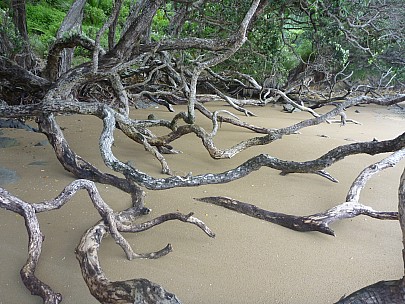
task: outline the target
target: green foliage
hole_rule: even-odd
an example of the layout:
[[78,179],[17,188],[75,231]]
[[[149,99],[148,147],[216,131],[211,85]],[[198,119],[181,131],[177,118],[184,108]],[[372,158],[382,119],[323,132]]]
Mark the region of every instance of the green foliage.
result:
[[[303,62],[314,62],[318,60],[331,71],[339,71],[346,63],[350,62],[349,70],[356,71],[355,75],[361,79],[363,71],[371,71],[374,66],[376,71],[391,68],[401,80],[405,78],[403,67],[385,62],[381,58],[395,57],[400,58],[403,53],[403,43],[388,35],[381,39],[379,31],[371,27],[367,29],[367,36],[362,29],[351,28],[359,42],[367,46],[374,55],[370,57],[347,41],[338,24],[329,16],[328,12],[336,14],[344,20],[347,16],[355,25],[371,16],[367,6],[375,4],[375,0],[308,0],[300,5],[287,0],[275,0],[270,2],[249,31],[247,43],[231,58],[214,69],[218,70],[237,70],[250,74],[260,81],[273,74],[285,80],[289,72]],[[201,10],[193,10],[181,33],[185,37],[189,36],[205,38],[224,38],[234,34],[251,2],[242,0],[223,0],[221,1],[208,1]],[[32,46],[40,55],[45,55],[50,44],[54,41],[56,33],[73,0],[32,0],[27,3],[27,24]],[[88,0],[85,7],[82,29],[84,34],[94,39],[96,34],[109,16],[113,7],[113,0]],[[151,36],[153,40],[167,39],[170,20],[174,15],[176,9],[184,4],[168,1],[158,11],[153,20]],[[5,17],[5,8],[9,7],[10,0],[0,2],[1,14],[0,33],[12,43],[14,52],[21,48],[21,42],[9,20]],[[125,0],[119,17],[117,32],[118,38],[129,13],[131,0]],[[381,18],[378,25],[382,28],[399,28],[402,19]],[[200,50],[188,50],[183,52],[190,60],[202,54]],[[92,55],[78,47],[75,54],[85,57]],[[101,45],[107,48],[107,31],[101,39]],[[387,0],[391,2],[398,1],[398,11],[401,6],[400,0]]]
[[2,14],[8,10],[10,6],[9,1],[9,0],[5,1],[0,1],[0,9],[2,12]]
[[154,40],[159,40],[166,37],[166,33],[168,32],[168,27],[170,22],[169,17],[169,16],[173,16],[174,12],[170,12],[170,9],[171,5],[167,4],[166,6],[166,10],[160,9],[158,10],[156,15],[154,16],[153,21],[151,37]]
[[66,11],[69,9],[71,4],[72,4],[73,0],[63,1],[65,0],[32,0],[25,3],[34,5],[43,4],[59,10]]
[[8,10],[4,10],[0,8],[0,37],[3,45],[0,48],[1,54],[7,57],[12,57],[20,51],[23,47],[23,41],[19,35],[18,35],[12,20],[9,16]]
[[27,13],[27,24],[28,30],[30,37],[30,41],[32,45],[34,50],[40,55],[44,56],[50,44],[55,40],[56,34],[63,19],[66,14],[67,13],[51,6],[47,3],[44,0],[35,4],[31,4],[27,3],[26,7]]
[[183,32],[183,36],[191,36],[205,38],[224,38],[235,32],[246,11],[250,5],[249,1],[240,1],[225,0],[221,1],[210,1],[205,4],[204,9],[197,11],[192,11],[191,18],[186,23]]
[[93,27],[99,29],[107,19],[108,18],[104,11],[100,7],[92,6],[88,3],[87,3],[85,7],[85,14],[84,25]]
[[[90,37],[95,38],[97,33],[108,17],[100,7],[95,6],[91,6],[91,2],[97,2],[95,1],[89,1],[85,6],[84,14],[84,18],[82,28],[84,34]],[[104,34],[101,40],[101,45],[106,48],[107,45],[107,36]]]
[[[26,4],[27,12],[27,25],[30,37],[30,41],[33,48],[40,56],[45,56],[50,44],[55,40],[56,34],[69,8],[72,1],[54,0],[42,0],[38,1],[32,1]],[[84,12],[84,18],[82,28],[84,34],[90,37],[94,38],[97,33],[108,17],[112,9],[112,0],[90,0],[86,4]],[[121,13],[119,24],[122,26],[129,11],[129,1],[126,1]],[[107,47],[107,33],[102,38],[101,43],[103,47]],[[87,55],[87,52],[79,51],[83,55]]]
[[[100,29],[107,20],[112,12],[113,4],[113,0],[91,0],[86,3],[84,14],[84,18],[82,26],[83,33],[89,37],[95,39],[96,35]],[[122,6],[118,20],[118,25],[116,31],[117,36],[119,36],[121,32],[121,29],[124,25],[127,17],[129,13],[129,9],[130,1],[124,1]],[[100,42],[102,47],[106,48],[108,45],[108,31],[106,31],[101,38]]]

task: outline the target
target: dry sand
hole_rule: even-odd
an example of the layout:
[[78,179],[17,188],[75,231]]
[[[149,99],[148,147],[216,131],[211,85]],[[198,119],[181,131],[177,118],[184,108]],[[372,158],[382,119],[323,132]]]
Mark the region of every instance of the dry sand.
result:
[[[333,303],[343,295],[380,280],[399,279],[403,274],[401,234],[398,221],[378,221],[364,216],[332,224],[337,236],[333,237],[314,233],[298,233],[279,226],[214,206],[195,201],[194,197],[221,195],[252,203],[269,210],[300,215],[304,215],[323,211],[343,201],[351,183],[363,168],[383,158],[383,155],[373,156],[359,155],[348,157],[327,170],[341,182],[334,184],[316,175],[293,174],[281,177],[276,170],[264,168],[241,180],[226,184],[156,191],[147,191],[147,206],[154,210],[145,220],[168,212],[178,211],[186,213],[192,211],[216,233],[216,239],[210,239],[195,227],[179,222],[166,223],[147,232],[125,235],[136,252],[156,251],[171,242],[175,251],[159,260],[143,260],[127,261],[121,249],[109,238],[102,243],[100,258],[103,269],[111,280],[121,280],[142,277],[163,285],[168,290],[176,294],[185,303]],[[288,136],[270,145],[250,149],[229,160],[216,161],[211,159],[195,136],[189,134],[172,144],[184,154],[167,156],[167,161],[176,174],[220,172],[233,167],[260,153],[266,153],[287,160],[308,160],[316,158],[336,146],[358,141],[392,138],[405,131],[405,113],[391,109],[370,106],[347,109],[348,117],[360,121],[362,125],[349,124],[343,128],[336,124],[324,124],[302,130],[300,134]],[[46,237],[40,262],[36,274],[64,297],[63,303],[98,303],[88,291],[73,252],[83,232],[99,219],[85,192],[82,191],[60,210],[38,215],[42,230]],[[17,182],[1,185],[7,190],[24,200],[35,202],[55,197],[74,178],[58,163],[50,145],[34,146],[45,139],[45,135],[19,130],[3,129],[3,135],[17,139],[21,145],[0,149],[0,167],[15,171],[21,177]],[[19,271],[27,257],[27,236],[23,219],[14,213],[0,209],[0,303],[42,303],[41,298],[31,296],[20,280]],[[97,143],[102,121],[94,117],[65,116],[58,119],[72,148],[81,156],[108,172],[99,155]],[[379,210],[397,210],[397,193],[399,178],[405,164],[403,160],[395,168],[386,170],[373,178],[362,192],[361,201]],[[154,176],[161,176],[158,162],[140,146],[127,140],[117,131],[114,152],[123,161],[131,160],[142,170]],[[252,124],[275,128],[285,126],[309,117],[308,113],[283,113],[280,106],[251,109],[259,116],[241,119]],[[219,147],[226,148],[254,134],[223,124],[215,140]],[[103,197],[115,210],[125,209],[130,203],[129,196],[109,186],[98,185]],[[152,111],[158,118],[170,118],[171,114],[162,107],[135,111],[132,116],[145,119]],[[197,120],[210,130],[209,122],[199,116]],[[210,105],[211,109],[228,107]],[[176,107],[177,112],[185,107]]]

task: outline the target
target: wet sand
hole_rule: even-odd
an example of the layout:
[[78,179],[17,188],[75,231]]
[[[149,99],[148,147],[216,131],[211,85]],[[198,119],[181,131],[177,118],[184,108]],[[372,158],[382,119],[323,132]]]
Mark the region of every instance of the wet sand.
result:
[[[397,221],[380,221],[362,216],[332,224],[336,237],[312,233],[298,233],[279,226],[194,200],[194,197],[222,195],[251,203],[268,210],[299,215],[304,215],[323,211],[343,202],[350,185],[363,168],[385,157],[358,155],[349,157],[327,169],[340,182],[335,184],[317,175],[291,174],[283,177],[275,170],[263,168],[240,180],[226,184],[147,192],[146,203],[153,211],[145,220],[169,212],[179,211],[185,213],[192,211],[216,233],[216,238],[212,240],[194,226],[179,222],[169,222],[140,234],[124,234],[137,252],[157,251],[170,242],[175,251],[158,260],[141,260],[127,261],[121,249],[109,238],[102,243],[100,259],[104,271],[112,281],[143,277],[160,284],[175,294],[185,303],[333,303],[341,297],[369,284],[382,280],[399,279],[403,274],[401,232]],[[228,160],[212,160],[194,135],[187,135],[172,144],[183,154],[166,156],[169,165],[176,174],[220,172],[234,167],[258,153],[266,153],[282,159],[302,161],[316,158],[336,146],[358,141],[391,139],[405,131],[405,112],[375,106],[349,108],[347,116],[358,121],[363,125],[349,124],[343,128],[336,124],[324,124],[301,130],[301,134],[292,135],[266,146],[252,148]],[[38,215],[45,238],[42,255],[36,274],[64,297],[63,303],[97,303],[87,289],[74,254],[74,250],[83,232],[100,218],[85,193],[81,191],[69,203],[59,210]],[[44,135],[20,130],[3,129],[3,136],[17,139],[21,145],[0,149],[0,167],[16,172],[20,178],[17,182],[2,184],[4,188],[24,200],[35,202],[55,197],[73,178],[58,162],[50,145],[34,145],[46,139]],[[41,298],[31,296],[20,280],[19,271],[27,257],[27,237],[23,218],[0,208],[0,303],[42,303]],[[102,162],[98,149],[98,138],[102,123],[98,118],[81,116],[63,116],[58,119],[72,148],[80,155],[106,172],[111,172]],[[379,210],[392,211],[397,209],[399,179],[405,164],[404,160],[394,168],[386,170],[371,179],[362,193],[361,202]],[[154,176],[161,176],[159,163],[140,146],[125,139],[117,131],[114,152],[121,160],[134,162],[139,169]],[[271,128],[287,126],[302,119],[310,118],[308,113],[283,113],[280,106],[250,109],[259,117],[240,117],[246,122]],[[253,136],[252,132],[223,124],[215,140],[218,147],[225,148]],[[99,185],[100,193],[115,211],[127,208],[131,203],[128,195],[109,186]],[[145,118],[152,112],[159,118],[170,118],[172,114],[161,107],[133,111],[133,118]],[[210,130],[210,123],[199,116],[197,121]],[[223,105],[209,105],[210,109],[229,108]],[[185,107],[176,107],[177,112]]]

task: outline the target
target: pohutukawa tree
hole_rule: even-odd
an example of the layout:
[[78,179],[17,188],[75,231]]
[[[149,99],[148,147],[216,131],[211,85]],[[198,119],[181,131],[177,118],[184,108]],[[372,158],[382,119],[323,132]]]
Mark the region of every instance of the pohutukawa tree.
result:
[[[402,1],[342,1],[326,0],[278,1],[140,0],[133,2],[118,0],[110,4],[110,14],[92,37],[83,31],[82,26],[86,1],[77,0],[72,3],[44,59],[37,55],[29,44],[24,1],[11,1],[9,11],[2,10],[0,72],[0,115],[3,127],[23,126],[26,118],[35,118],[39,131],[46,135],[61,165],[77,178],[53,200],[32,204],[24,202],[0,187],[0,206],[24,217],[29,237],[29,257],[21,272],[22,281],[32,293],[43,298],[44,303],[59,303],[63,297],[34,275],[40,256],[43,238],[36,214],[62,207],[80,189],[86,189],[101,217],[100,222],[85,232],[76,250],[82,273],[92,295],[102,303],[180,303],[179,299],[158,285],[145,279],[113,282],[106,277],[98,261],[97,252],[103,237],[109,233],[123,249],[128,259],[160,257],[172,251],[170,246],[151,254],[136,254],[121,233],[142,231],[169,220],[178,220],[196,225],[212,238],[215,234],[201,221],[191,214],[169,213],[142,224],[131,224],[132,220],[150,212],[144,205],[144,189],[157,190],[231,182],[263,167],[271,168],[284,174],[301,173],[317,174],[334,183],[338,180],[325,170],[345,157],[356,154],[375,154],[391,152],[391,156],[365,169],[352,184],[344,203],[326,211],[306,216],[298,216],[276,213],[226,197],[205,197],[198,200],[212,203],[298,231],[315,231],[335,235],[329,224],[340,219],[363,215],[381,219],[401,220],[403,230],[404,180],[403,174],[399,191],[399,212],[376,211],[360,203],[359,196],[368,179],[375,173],[398,163],[405,155],[405,132],[392,139],[355,143],[336,147],[317,159],[301,162],[282,160],[267,154],[260,154],[232,169],[221,173],[180,176],[173,174],[163,154],[177,153],[172,142],[189,133],[201,139],[202,146],[213,159],[226,159],[255,146],[268,145],[309,126],[330,122],[337,116],[342,125],[353,121],[343,112],[346,108],[362,104],[397,105],[405,100],[405,94],[400,94],[403,80],[404,12]],[[104,122],[99,142],[101,156],[106,166],[125,177],[104,173],[72,150],[54,116],[62,114],[94,115]],[[223,101],[246,116],[255,115],[246,105],[266,105],[270,103],[283,103],[288,111],[300,110],[308,112],[308,119],[280,129],[269,129],[243,122],[227,110],[209,111],[204,103]],[[117,128],[130,140],[140,144],[156,158],[167,178],[156,178],[117,158],[113,152],[114,132]],[[370,286],[340,301],[346,303],[368,299],[369,303],[403,303],[405,296],[403,279]],[[226,149],[217,148],[214,140],[221,122],[252,131],[252,137]],[[100,197],[95,182],[116,187],[131,196],[133,207],[116,213]],[[174,113],[170,121],[151,116],[144,120],[134,120],[128,115],[140,106],[158,103],[172,112],[179,103],[188,106],[185,112]],[[206,130],[195,120],[197,111],[212,123],[212,130]],[[366,79],[356,78],[355,71],[369,64],[370,77]],[[325,104],[334,108],[323,114],[316,113]],[[165,135],[156,135],[151,127],[166,129]],[[81,58],[80,64],[73,64],[77,55]]]

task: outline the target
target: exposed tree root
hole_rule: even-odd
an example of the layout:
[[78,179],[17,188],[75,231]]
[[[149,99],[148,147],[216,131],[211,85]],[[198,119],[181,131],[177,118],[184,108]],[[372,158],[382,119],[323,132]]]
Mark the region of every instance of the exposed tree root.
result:
[[[76,249],[76,256],[80,264],[83,276],[92,295],[102,303],[148,303],[152,304],[159,303],[181,303],[174,294],[168,292],[160,286],[146,279],[137,279],[122,281],[111,282],[105,275],[99,263],[98,256],[98,252],[100,244],[103,238],[108,232],[108,228],[104,223],[100,222],[85,233]],[[124,232],[138,232],[143,231],[170,220],[178,220],[194,224],[204,231],[209,237],[215,237],[214,233],[201,221],[194,217],[190,214],[186,215],[178,213],[169,213],[156,218],[150,221],[139,224],[119,224],[119,230]],[[169,243],[165,248],[156,252],[144,254],[137,254],[136,258],[142,258],[155,259],[164,256],[173,250]]]
[[30,290],[31,294],[39,296],[43,299],[44,304],[59,304],[62,300],[62,295],[52,290],[53,289],[35,276],[35,272],[40,256],[42,249],[42,244],[44,237],[40,229],[39,223],[34,206],[19,199],[13,196],[4,189],[0,188],[0,207],[19,214],[24,217],[29,240],[28,241],[28,258],[25,264],[20,271],[20,275],[24,284],[28,290]]
[[390,304],[401,304],[405,303],[405,285],[403,277],[402,279],[389,281],[381,281],[371,285],[365,287],[339,300],[336,304]]
[[348,203],[340,205],[324,212],[306,216],[298,216],[268,211],[260,208],[254,205],[238,201],[228,197],[215,196],[217,197],[211,197],[197,198],[196,200],[220,206],[263,220],[300,232],[316,231],[333,236],[335,235],[334,231],[329,227],[329,224],[341,219],[354,217],[360,215],[366,215],[374,218],[396,220],[398,217],[396,212],[380,212],[372,210],[371,208],[360,204]]
[[[272,212],[259,208],[254,205],[245,203],[226,197],[209,197],[199,198],[195,200],[217,205],[257,218],[271,222],[288,228],[297,231],[305,232],[310,231],[316,231],[330,235],[335,235],[334,231],[328,225],[338,220],[354,217],[360,215],[366,215],[377,219],[392,220],[399,220],[403,234],[403,241],[404,245],[403,256],[405,265],[405,169],[401,177],[399,191],[399,202],[398,206],[399,212],[380,212],[359,203],[360,192],[364,187],[367,181],[376,173],[388,168],[393,167],[401,160],[405,157],[405,149],[401,149],[380,161],[364,169],[355,180],[350,188],[346,198],[346,202],[330,209],[324,212],[306,216],[298,216]],[[379,304],[384,303],[401,304],[405,303],[405,285],[404,278],[392,281],[383,281],[367,286],[340,300],[336,303],[343,304]]]
[[[160,286],[145,279],[137,279],[120,282],[110,282],[105,276],[99,264],[97,254],[101,241],[106,234],[110,234],[118,245],[124,250],[128,259],[141,258],[147,258],[156,259],[169,253],[172,249],[170,244],[161,250],[152,253],[142,254],[135,253],[125,238],[121,235],[121,231],[130,232],[136,232],[143,231],[169,220],[178,220],[196,225],[211,237],[216,236],[204,223],[190,214],[172,213],[166,214],[144,223],[138,224],[132,224],[127,221],[131,219],[125,210],[117,214],[103,201],[94,183],[87,180],[81,179],[71,183],[53,200],[32,204],[27,203],[11,195],[4,189],[0,188],[0,207],[17,213],[24,217],[29,239],[28,253],[29,257],[20,272],[23,282],[32,294],[40,296],[46,304],[56,304],[62,301],[62,295],[55,292],[46,284],[41,281],[34,275],[40,256],[44,237],[40,229],[36,213],[49,211],[61,208],[64,204],[68,202],[75,193],[81,189],[86,189],[94,206],[101,216],[102,220],[86,232],[76,250],[76,255],[79,261],[83,276],[92,294],[102,303],[181,303],[174,295],[166,291]],[[133,217],[137,215],[130,211]]]
[[[101,241],[107,233],[107,228],[103,223],[99,223],[86,231],[76,249],[76,257],[79,262],[83,277],[92,295],[101,303],[155,303],[181,303],[174,294],[169,293],[159,285],[145,279],[137,279],[122,281],[111,282],[105,275],[99,263],[98,256],[98,252]],[[170,244],[163,249],[154,253],[139,255],[140,258],[158,258],[167,254],[172,250]]]
[[43,116],[38,120],[41,132],[43,132],[47,137],[52,146],[59,161],[67,171],[73,173],[77,178],[88,179],[97,182],[114,186],[121,190],[131,194],[132,203],[133,207],[138,210],[142,210],[144,207],[144,191],[134,183],[129,180],[117,177],[108,173],[104,173],[78,155],[71,149],[53,115]]
[[398,212],[386,212],[376,211],[369,207],[359,203],[360,193],[369,179],[376,173],[388,168],[393,167],[402,159],[405,157],[405,148],[394,153],[380,161],[364,169],[355,180],[350,188],[346,198],[346,202],[321,213],[318,213],[306,216],[297,216],[273,212],[259,208],[254,205],[238,201],[228,197],[223,197],[219,196],[213,197],[196,198],[196,200],[217,205],[257,218],[286,227],[293,230],[303,232],[312,231],[316,231],[330,235],[335,235],[334,231],[328,225],[338,220],[355,217],[359,215],[366,215],[377,219],[386,220],[398,220]]
[[[395,164],[404,156],[405,132],[391,140],[358,143],[337,147],[317,159],[304,162],[286,161],[264,154],[257,155],[233,169],[221,173],[155,178],[130,165],[130,161],[120,161],[112,152],[115,129],[119,129],[130,139],[140,144],[159,161],[163,173],[173,175],[171,169],[162,154],[167,151],[174,152],[170,143],[191,132],[201,140],[204,147],[213,159],[228,159],[252,147],[269,144],[287,135],[294,134],[303,128],[328,122],[337,115],[341,116],[340,123],[357,122],[346,118],[344,108],[364,103],[390,105],[405,101],[405,95],[376,98],[361,96],[344,101],[351,91],[360,90],[350,85],[346,95],[336,96],[334,89],[338,82],[348,82],[352,74],[345,73],[348,63],[339,71],[328,56],[315,51],[307,63],[297,54],[302,63],[292,73],[285,91],[279,90],[283,76],[279,75],[277,55],[271,53],[273,74],[260,85],[252,76],[235,72],[217,73],[211,68],[228,59],[242,47],[261,12],[284,23],[284,10],[288,8],[297,18],[288,20],[291,26],[321,28],[320,19],[327,17],[333,21],[326,25],[339,29],[349,42],[377,59],[369,47],[361,44],[354,28],[367,32],[370,25],[372,32],[379,32],[379,22],[373,22],[381,12],[381,8],[367,5],[372,11],[352,23],[350,16],[337,16],[322,0],[314,4],[303,2],[280,4],[282,18],[276,11],[279,5],[267,0],[253,0],[246,4],[247,11],[233,24],[220,24],[217,30],[194,37],[181,30],[190,22],[202,22],[210,28],[216,21],[205,15],[209,1],[175,1],[174,4],[161,0],[132,1],[125,23],[118,31],[117,25],[123,0],[113,1],[110,15],[97,32],[94,41],[81,34],[85,0],[75,0],[58,31],[55,42],[49,50],[44,69],[30,67],[26,69],[17,63],[20,55],[15,43],[0,48],[8,51],[0,56],[0,81],[5,88],[0,89],[0,113],[1,118],[37,117],[40,130],[46,135],[63,167],[77,177],[111,185],[132,195],[132,207],[117,214],[101,199],[92,181],[78,180],[68,185],[55,200],[29,205],[0,188],[0,206],[24,216],[29,237],[28,261],[21,271],[23,282],[32,293],[42,297],[45,303],[59,303],[63,297],[34,276],[43,241],[36,213],[60,208],[80,189],[86,189],[102,220],[86,232],[75,251],[91,293],[102,303],[179,303],[178,299],[158,285],[144,279],[110,282],[100,267],[97,253],[103,237],[109,233],[126,253],[128,259],[141,258],[157,258],[171,252],[170,244],[156,253],[136,254],[120,232],[140,232],[169,220],[178,220],[196,225],[212,238],[213,233],[205,224],[190,214],[169,213],[142,224],[130,223],[134,218],[149,211],[144,205],[144,192],[141,187],[154,190],[224,183],[242,178],[263,167],[279,170],[281,174],[300,173],[316,174],[334,182],[338,181],[324,169],[345,157],[359,153],[374,154],[398,151],[392,157],[367,168],[354,182],[344,203],[324,212],[306,216],[298,216],[275,213],[225,197],[204,198],[199,200],[213,203],[299,231],[315,231],[335,235],[328,225],[334,221],[363,214],[382,219],[398,219],[397,212],[378,212],[359,203],[359,194],[365,183],[372,174]],[[244,105],[262,105],[282,99],[293,107],[309,113],[314,117],[280,129],[261,128],[227,117],[218,116],[218,112],[232,113],[222,110],[212,113],[201,104],[207,97],[197,95],[197,88],[216,92],[216,96],[207,98],[218,100],[218,96],[232,107],[248,116],[255,114],[246,109]],[[99,142],[100,152],[105,164],[124,178],[102,172],[71,150],[53,115],[70,114],[94,115],[103,120],[103,130]],[[132,104],[147,99],[167,107],[170,112],[175,111],[171,105],[182,102],[187,105],[187,111],[177,114],[172,121],[151,119],[133,120],[129,118],[130,97]],[[355,294],[352,303],[360,299],[372,299],[368,302],[404,303],[403,281],[379,283]],[[225,149],[219,149],[213,140],[222,121],[265,135],[252,137]],[[309,86],[317,74],[322,74],[323,83],[329,86],[329,96],[321,95],[326,105],[333,101],[335,108],[325,114],[319,114],[313,109],[321,107],[320,102],[314,107],[305,106],[302,97],[305,92],[312,93]],[[157,12],[164,12],[169,24],[162,37],[152,39],[151,34]],[[238,100],[226,94],[234,83],[241,90],[259,93],[259,100]],[[76,46],[80,46],[94,54],[91,59],[73,67],[69,66]],[[404,211],[405,207],[404,174],[401,180],[399,214],[405,239]],[[196,123],[196,108],[212,121],[212,132],[207,131]],[[390,69],[378,82],[387,88],[393,78]],[[168,134],[156,136],[148,128],[157,126],[168,128]],[[284,32],[292,29],[283,25],[280,29],[284,43],[295,52]],[[101,38],[108,28],[108,50],[104,51],[100,45]],[[16,40],[5,33],[0,41]],[[383,13],[380,20],[386,25],[387,13]],[[25,19],[14,13],[14,21]],[[320,12],[316,16],[311,13],[313,7]],[[228,7],[243,7],[242,2]],[[11,11],[22,5],[10,5]],[[29,44],[27,35],[22,35],[25,41]],[[177,124],[181,119],[186,125]],[[266,99],[272,92],[276,95]],[[382,286],[383,291],[375,291]]]
[[[211,184],[226,183],[241,178],[262,167],[269,167],[280,171],[285,174],[290,173],[314,173],[319,174],[318,171],[322,170],[347,156],[362,153],[366,153],[372,155],[385,152],[392,152],[401,149],[405,146],[405,132],[394,139],[385,141],[375,141],[351,144],[338,147],[332,150],[315,160],[303,162],[284,161],[268,155],[262,154],[254,157],[234,169],[229,170],[225,172],[216,174],[205,174],[194,176],[188,176],[184,177],[176,176],[165,178],[154,178],[122,162],[112,154],[113,134],[115,126],[115,118],[112,109],[104,108],[104,126],[102,134],[100,138],[100,151],[105,164],[116,172],[120,172],[136,183],[149,189],[159,190],[177,187],[184,187]],[[193,128],[193,125],[183,127]],[[328,178],[326,175],[322,175]]]
[[[401,278],[402,279],[391,281],[382,281],[365,287],[355,292],[350,295],[339,300],[336,304],[379,304],[384,303],[401,304],[405,303],[405,277]],[[404,170],[400,180],[400,184],[398,192],[399,201],[398,205],[399,213],[399,220],[401,228],[404,247],[402,251],[404,263],[405,265],[405,170]]]

